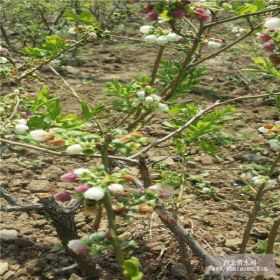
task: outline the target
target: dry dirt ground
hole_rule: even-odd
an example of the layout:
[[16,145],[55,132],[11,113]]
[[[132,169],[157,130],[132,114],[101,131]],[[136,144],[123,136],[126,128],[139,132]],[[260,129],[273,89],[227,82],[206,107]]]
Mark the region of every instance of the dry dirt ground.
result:
[[[186,175],[198,175],[205,172],[210,173],[204,180],[207,187],[212,187],[225,198],[222,201],[200,193],[197,180],[189,180],[187,189],[183,196],[179,213],[179,219],[184,226],[191,227],[197,240],[208,250],[217,254],[232,254],[237,252],[246,220],[246,215],[242,210],[248,210],[252,204],[253,196],[247,194],[242,180],[250,180],[257,169],[261,170],[276,156],[269,149],[263,137],[257,133],[257,128],[264,124],[277,120],[279,116],[276,107],[264,105],[260,99],[236,103],[238,116],[227,124],[224,133],[237,140],[232,143],[229,149],[224,149],[218,155],[218,160],[204,154],[195,146],[192,150],[192,155],[186,166]],[[51,279],[60,280],[69,279],[74,280],[83,279],[81,272],[77,269],[61,272],[62,268],[73,264],[72,260],[64,254],[52,226],[46,217],[31,213],[1,213],[1,230],[16,230],[17,239],[2,242],[1,251],[1,280]],[[81,58],[82,62],[80,67],[66,61],[61,74],[82,97],[92,102],[104,98],[103,89],[105,82],[115,79],[125,82],[142,74],[150,73],[156,49],[129,41],[125,43],[121,42],[113,42],[92,47],[85,52]],[[2,154],[1,175],[1,182],[8,190],[25,202],[34,202],[42,192],[53,196],[64,189],[73,193],[73,185],[60,181],[60,176],[74,168],[92,165],[96,162],[89,159],[85,161],[63,158],[11,146]],[[161,223],[156,214],[146,216],[140,216],[131,224],[119,220],[118,229],[128,238],[135,239],[140,246],[136,253],[141,260],[145,279],[186,279],[184,269],[179,258],[177,244],[175,240]],[[186,100],[208,103],[216,99],[233,98],[238,96],[265,93],[269,90],[275,90],[277,85],[266,79],[250,82],[241,70],[249,65],[249,60],[245,55],[240,58],[240,54],[235,50],[220,58],[209,61],[210,68],[199,86],[212,92],[199,90],[185,95]],[[54,92],[62,96],[65,112],[75,112],[79,111],[79,104],[64,91],[59,88],[60,80],[45,68],[38,83],[23,83],[30,91],[34,91],[47,82]],[[266,239],[274,217],[279,216],[279,205],[273,205],[272,214],[262,216],[260,221],[256,221],[248,249],[257,252],[257,241]],[[118,279],[116,267],[112,255],[107,255],[103,260],[103,279]],[[166,148],[155,150],[149,154],[149,159],[157,159],[162,156],[169,156],[163,161],[169,170],[175,170],[176,160]],[[76,217],[78,230],[81,235],[91,233],[92,221],[84,217],[82,211]],[[161,126],[162,120],[158,118],[151,127],[145,129],[146,133],[152,137],[164,135],[165,131]],[[203,276],[203,268],[196,257],[191,257],[195,273]],[[280,262],[279,257],[276,261],[279,276]],[[267,195],[266,200],[270,201],[275,193]],[[239,206],[239,210],[227,202],[231,202]],[[279,176],[279,169],[273,176]],[[155,178],[159,170],[154,170]],[[106,228],[105,220],[101,227]],[[1,204],[7,204],[2,199]]]

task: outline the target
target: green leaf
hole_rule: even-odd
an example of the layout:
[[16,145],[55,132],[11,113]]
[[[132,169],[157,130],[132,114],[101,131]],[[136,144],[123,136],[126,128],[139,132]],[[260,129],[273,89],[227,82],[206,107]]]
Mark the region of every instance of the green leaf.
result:
[[94,17],[91,13],[92,12],[84,11],[83,11],[80,13],[78,15],[74,9],[68,9],[66,12],[66,16],[68,21],[73,22],[82,22],[91,25],[98,25],[98,23]]
[[140,263],[138,259],[134,257],[133,257],[129,259],[124,261],[124,264],[122,265],[124,272],[124,274],[130,278],[132,280],[141,280],[143,276],[143,274],[140,270]]
[[256,5],[258,10],[264,9],[266,6],[266,1],[264,0],[256,0],[255,3],[256,1],[255,5]]
[[61,115],[61,111],[60,100],[52,100],[54,101],[50,101],[47,105],[47,110],[50,115],[51,119],[56,120],[57,120],[60,115]]
[[37,129],[41,128],[42,129],[48,127],[48,125],[45,120],[45,117],[43,116],[33,115],[35,116],[32,116],[28,119],[27,124],[30,129]]
[[93,16],[90,12],[84,11],[79,14],[79,19],[80,21],[91,25],[95,23],[95,20]]
[[59,121],[62,123],[62,127],[65,128],[71,128],[79,126],[84,123],[84,120],[79,117],[75,114],[69,114],[60,118]]
[[35,47],[36,48],[29,47],[25,47],[24,50],[28,55],[35,57],[44,57],[46,55],[46,51],[42,49]]
[[65,43],[63,39],[57,35],[53,35],[51,36],[47,36],[45,40],[45,42],[42,46],[45,50],[50,52],[51,54],[55,54],[59,52],[65,47]]
[[91,118],[91,111],[89,106],[87,102],[86,101],[82,101],[80,102],[82,109],[82,113],[84,118],[87,119]]
[[37,93],[36,97],[36,101],[40,103],[45,103],[49,100],[50,90],[47,86],[43,86]]
[[250,4],[251,3],[246,4],[238,9],[238,13],[242,15],[250,13],[253,13],[261,10],[265,8],[266,6],[266,1],[262,0],[255,0],[254,3]]

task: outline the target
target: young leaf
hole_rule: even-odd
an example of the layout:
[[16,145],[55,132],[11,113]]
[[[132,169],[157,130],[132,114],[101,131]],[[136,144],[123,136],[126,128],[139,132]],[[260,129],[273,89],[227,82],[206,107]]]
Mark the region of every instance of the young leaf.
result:
[[35,116],[32,116],[28,119],[27,124],[30,129],[39,129],[39,128],[43,129],[47,127],[48,127],[48,125],[45,120],[45,117],[43,116],[33,115]]
[[47,105],[47,110],[50,115],[51,119],[56,120],[60,116],[61,112],[60,100],[54,100],[50,102]]
[[138,259],[134,257],[131,258],[127,260],[123,262],[125,263],[122,266],[124,270],[124,274],[130,278],[132,280],[141,280],[143,276],[143,274],[140,270],[140,263]]

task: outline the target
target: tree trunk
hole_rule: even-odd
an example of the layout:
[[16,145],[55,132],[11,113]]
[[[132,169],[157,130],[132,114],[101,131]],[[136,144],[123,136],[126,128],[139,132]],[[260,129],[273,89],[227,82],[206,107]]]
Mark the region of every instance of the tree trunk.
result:
[[83,255],[76,255],[73,251],[69,249],[67,245],[70,240],[77,239],[79,238],[75,227],[74,218],[74,213],[70,211],[67,211],[61,206],[52,198],[44,198],[39,201],[47,208],[44,209],[49,216],[56,230],[58,236],[61,241],[64,248],[67,254],[71,256],[77,263],[82,271],[86,276],[88,280],[94,280],[99,279],[99,273],[96,268],[96,264],[95,264],[93,259],[89,254]]

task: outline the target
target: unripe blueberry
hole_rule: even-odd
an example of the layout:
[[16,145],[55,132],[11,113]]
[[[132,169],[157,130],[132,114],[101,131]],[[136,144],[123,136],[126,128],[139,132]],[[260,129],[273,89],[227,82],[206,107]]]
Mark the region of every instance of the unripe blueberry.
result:
[[145,98],[145,92],[141,90],[142,91],[138,91],[136,94],[137,96],[140,100],[144,100]]
[[268,41],[272,38],[267,34],[263,33],[259,35],[259,40],[263,43],[269,42]]
[[209,48],[217,49],[221,47],[223,45],[221,43],[214,41],[208,41],[207,44]]
[[268,129],[264,127],[259,127],[258,130],[259,132],[265,134],[269,133],[269,129]]
[[144,41],[148,43],[156,43],[157,41],[157,36],[155,35],[148,35],[144,37]]
[[157,43],[161,45],[164,45],[168,43],[169,42],[169,38],[167,36],[163,35],[161,37],[160,35],[157,39]]
[[91,172],[90,171],[90,170],[86,168],[80,168],[76,169],[72,172],[78,176],[82,176],[83,174]]
[[58,194],[57,194],[55,198],[57,201],[63,202],[70,201],[71,199],[71,195],[67,192],[63,192]]
[[268,179],[268,178],[267,176],[259,175],[260,176],[255,176],[252,178],[252,182],[253,181],[255,185],[261,185],[265,183]]
[[96,232],[89,235],[89,239],[91,242],[96,241],[94,242],[98,241],[102,241],[105,237],[105,233],[102,231],[98,231],[100,232]]
[[37,129],[39,130],[34,130],[30,132],[30,135],[33,140],[40,141],[44,141],[44,136],[47,135],[47,132],[41,129]]
[[157,95],[153,94],[149,97],[152,97],[155,102],[159,102],[161,99],[161,97]]
[[124,190],[123,186],[120,184],[114,183],[116,184],[110,184],[108,187],[108,189],[111,191],[109,192],[116,193],[122,193]]
[[150,12],[149,12],[146,14],[149,19],[153,21],[157,20],[158,18],[158,14],[156,12],[152,11]]
[[202,7],[199,7],[195,9],[194,14],[197,19],[201,22],[205,22],[209,21],[211,17],[209,13],[210,12],[206,10]]
[[15,133],[20,134],[24,134],[29,128],[27,125],[23,124],[17,124],[15,127]]
[[103,199],[103,198],[105,194],[104,190],[100,187],[95,187],[88,189],[84,194],[84,196],[86,199],[99,201],[99,200]]
[[76,28],[77,27],[73,27],[69,29],[68,32],[70,34],[75,35],[77,33]]
[[166,35],[166,36],[170,42],[175,42],[180,40],[181,38],[181,36],[180,36],[175,33],[172,32]]
[[88,190],[89,189],[89,185],[87,184],[83,184],[79,185],[79,186],[75,188],[75,191],[78,193],[82,193]]
[[15,121],[17,124],[27,124],[27,123],[26,119],[22,118]]
[[4,64],[8,62],[8,59],[5,57],[1,57],[0,55],[0,64]]
[[153,103],[154,99],[152,98],[154,97],[148,96],[145,98],[145,102],[149,104]]
[[81,154],[82,152],[82,148],[80,144],[74,144],[72,145],[67,147],[66,152],[67,153],[71,155]]
[[25,112],[22,116],[22,118],[26,120],[31,116],[32,116],[32,112]]
[[88,35],[86,40],[89,42],[90,42],[97,38],[97,37],[96,33],[92,32],[91,31]]
[[159,103],[158,107],[161,112],[168,112],[169,111],[169,107],[165,104],[161,103]]
[[80,254],[84,254],[88,253],[89,249],[84,246],[81,240],[77,239],[75,240],[71,240],[69,241],[67,247],[68,245],[68,248],[75,252],[75,253],[79,255]]
[[280,18],[274,17],[269,17],[271,18],[267,18],[265,21],[264,25],[267,29],[272,30],[279,30],[280,28]]
[[272,52],[276,47],[274,43],[270,42],[266,43],[265,43],[263,47],[264,50],[268,52]]
[[162,188],[158,185],[153,185],[149,187],[148,188],[148,189],[155,192],[159,192],[161,189]]
[[69,172],[61,176],[61,179],[67,182],[75,182],[77,180],[78,176],[73,172]]
[[140,28],[140,32],[144,34],[148,34],[153,28],[154,27],[147,25],[142,26]]

